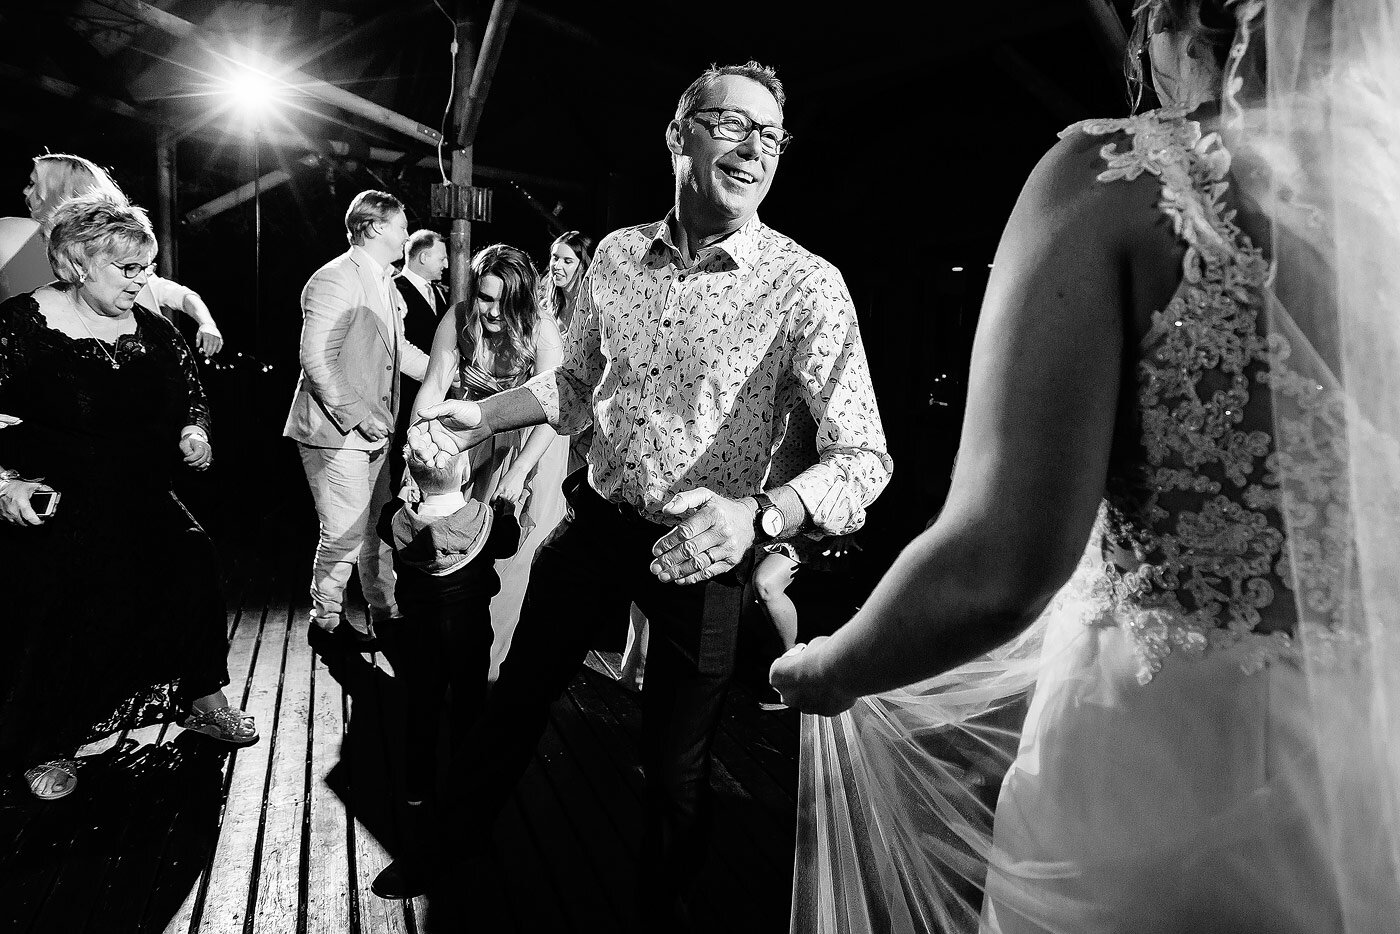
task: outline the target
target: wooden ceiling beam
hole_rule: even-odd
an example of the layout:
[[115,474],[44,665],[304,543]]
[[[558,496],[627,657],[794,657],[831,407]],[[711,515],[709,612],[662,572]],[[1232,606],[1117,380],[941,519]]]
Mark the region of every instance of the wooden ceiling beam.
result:
[[457,145],[464,147],[472,145],[478,130],[481,116],[494,75],[501,56],[509,26],[518,6],[518,0],[494,0],[491,12],[466,97],[458,132]]

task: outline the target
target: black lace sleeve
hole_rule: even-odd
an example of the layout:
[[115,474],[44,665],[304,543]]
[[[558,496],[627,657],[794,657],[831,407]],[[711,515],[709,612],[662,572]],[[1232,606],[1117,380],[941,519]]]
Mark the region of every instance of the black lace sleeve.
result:
[[173,398],[185,398],[185,414],[180,428],[192,425],[203,429],[207,434],[211,432],[212,418],[206,394],[199,377],[193,356],[177,328],[163,317],[138,306],[135,311],[143,331],[149,336],[149,340],[156,348],[172,357],[175,364],[167,370]]
[[34,301],[29,295],[21,295],[0,303],[0,413],[5,413],[5,401],[9,388],[28,362],[29,335],[34,329]]

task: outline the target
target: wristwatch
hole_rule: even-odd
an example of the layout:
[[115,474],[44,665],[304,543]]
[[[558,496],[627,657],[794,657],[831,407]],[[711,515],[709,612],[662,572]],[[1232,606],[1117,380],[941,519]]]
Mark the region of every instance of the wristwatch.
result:
[[766,493],[760,492],[752,495],[758,506],[754,517],[755,537],[757,542],[762,543],[776,539],[784,531],[784,518],[781,511]]

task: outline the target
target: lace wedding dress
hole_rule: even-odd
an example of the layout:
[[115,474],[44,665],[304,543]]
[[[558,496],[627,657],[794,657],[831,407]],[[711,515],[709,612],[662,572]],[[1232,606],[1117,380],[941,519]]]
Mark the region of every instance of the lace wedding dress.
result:
[[[1141,448],[1113,465],[1093,537],[1079,569],[1045,614],[1041,669],[1015,760],[1005,777],[994,822],[995,864],[987,879],[985,927],[1001,932],[1335,931],[1340,919],[1325,847],[1304,815],[1317,812],[1319,790],[1307,703],[1308,685],[1295,656],[1296,613],[1285,539],[1277,461],[1314,434],[1306,418],[1286,422],[1287,444],[1278,445],[1270,389],[1317,395],[1323,387],[1306,385],[1289,369],[1287,340],[1263,337],[1268,263],[1235,223],[1226,202],[1229,159],[1218,138],[1177,112],[1160,111],[1122,120],[1086,122],[1065,132],[1112,136],[1099,182],[1112,184],[1148,173],[1160,180],[1160,208],[1185,246],[1182,282],[1137,349],[1137,411]],[[1305,577],[1327,576],[1326,555],[1309,555]],[[1319,462],[1318,481],[1328,483],[1327,463]]]
[[[1319,527],[1311,542],[1329,541],[1327,504],[1346,478],[1333,446],[1335,399],[1326,387],[1292,368],[1290,337],[1268,327],[1271,265],[1238,226],[1228,202],[1230,155],[1180,109],[1078,124],[1064,132],[1105,136],[1100,184],[1116,184],[1150,175],[1160,184],[1160,209],[1185,249],[1181,283],[1136,350],[1136,446],[1116,453],[1092,538],[1077,571],[1032,628],[998,652],[908,689],[861,700],[846,716],[804,722],[803,786],[792,931],[992,931],[1007,934],[1146,932],[1326,932],[1344,929],[1330,845],[1314,816],[1325,811],[1306,672],[1298,651],[1299,619],[1329,633],[1345,560],[1326,548],[1290,549],[1283,516]],[[1309,581],[1304,608],[1287,583]]]

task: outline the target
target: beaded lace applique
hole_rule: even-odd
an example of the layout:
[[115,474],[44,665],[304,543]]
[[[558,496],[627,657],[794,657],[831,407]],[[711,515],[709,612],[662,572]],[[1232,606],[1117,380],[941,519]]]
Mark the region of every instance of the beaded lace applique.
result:
[[1194,653],[1247,642],[1245,670],[1252,671],[1293,648],[1288,633],[1255,631],[1287,575],[1269,397],[1271,346],[1260,334],[1258,318],[1269,275],[1268,263],[1234,222],[1234,212],[1224,202],[1231,158],[1215,132],[1207,135],[1181,111],[1168,109],[1122,119],[1085,121],[1062,132],[1127,136],[1100,149],[1107,166],[1099,181],[1133,180],[1147,172],[1161,180],[1160,208],[1185,246],[1182,281],[1168,306],[1154,313],[1137,368],[1141,457],[1112,469],[1090,552],[1094,571],[1076,575],[1075,589],[1099,608],[1090,625],[1122,625],[1132,634],[1141,662],[1137,680],[1147,684],[1172,652]]

